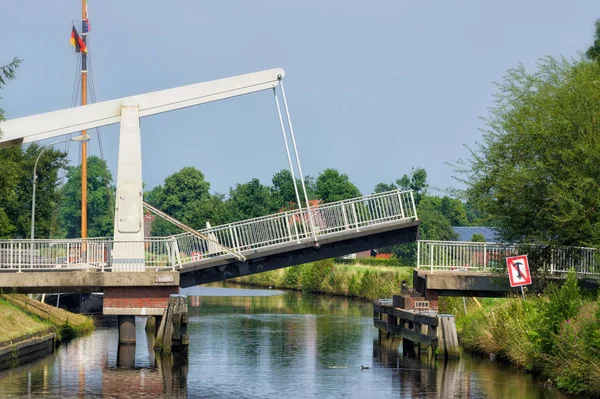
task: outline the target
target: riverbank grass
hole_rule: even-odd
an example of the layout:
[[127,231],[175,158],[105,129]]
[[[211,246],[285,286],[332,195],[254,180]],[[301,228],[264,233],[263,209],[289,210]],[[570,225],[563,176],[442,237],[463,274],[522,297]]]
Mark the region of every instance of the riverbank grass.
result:
[[409,285],[412,280],[412,267],[372,266],[336,264],[332,258],[307,264],[236,278],[235,282],[243,284],[284,289],[300,290],[307,293],[318,293],[367,299],[390,298],[399,292],[402,280],[406,281]]
[[81,336],[93,330],[94,326],[92,319],[87,316],[71,313],[62,309],[59,309],[29,298],[25,295],[11,294],[2,294],[0,298],[0,342],[14,340],[20,337],[29,336],[41,333],[45,331],[54,331],[57,335],[58,341],[67,341],[73,338]]
[[14,340],[20,337],[34,335],[50,328],[51,324],[37,318],[33,318],[22,310],[0,297],[0,343]]
[[570,272],[565,283],[561,287],[551,286],[543,296],[528,297],[525,301],[518,297],[497,301],[491,307],[478,309],[466,315],[458,313],[458,323],[462,328],[459,332],[461,344],[465,349],[486,354],[492,354],[553,381],[557,387],[574,394],[600,395],[600,307],[595,293],[584,293],[579,289],[575,272]]

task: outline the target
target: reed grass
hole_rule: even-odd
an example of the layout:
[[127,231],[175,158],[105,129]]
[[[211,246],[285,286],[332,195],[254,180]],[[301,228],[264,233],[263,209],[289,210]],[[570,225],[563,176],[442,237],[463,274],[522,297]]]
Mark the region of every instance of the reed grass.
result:
[[337,264],[331,259],[306,264],[237,278],[235,282],[244,284],[285,289],[300,290],[304,292],[326,294],[367,299],[389,298],[398,293],[403,280],[410,284],[412,280],[412,267],[373,266]]

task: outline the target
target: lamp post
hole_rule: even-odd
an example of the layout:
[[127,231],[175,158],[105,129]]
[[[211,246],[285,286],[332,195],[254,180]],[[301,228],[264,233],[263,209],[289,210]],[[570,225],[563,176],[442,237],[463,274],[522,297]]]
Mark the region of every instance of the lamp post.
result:
[[[91,136],[85,135],[80,136],[64,139],[51,143],[43,147],[37,157],[34,165],[33,176],[32,206],[31,225],[31,232],[30,237],[32,241],[34,238],[35,220],[36,191],[37,181],[37,166],[40,158],[44,151],[49,148],[57,144],[69,141],[82,142],[88,142]],[[33,247],[33,241],[32,242],[32,249]],[[33,256],[32,261],[33,263]]]

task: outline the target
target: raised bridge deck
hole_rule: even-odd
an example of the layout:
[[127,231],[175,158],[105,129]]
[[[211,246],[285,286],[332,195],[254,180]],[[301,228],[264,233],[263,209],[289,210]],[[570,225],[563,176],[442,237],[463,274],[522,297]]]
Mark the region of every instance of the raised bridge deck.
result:
[[[149,238],[141,242],[119,242],[102,238],[82,240],[0,240],[0,289],[15,292],[100,292],[107,286],[153,286],[178,285],[184,287],[207,283],[343,255],[369,249],[418,240],[419,225],[412,192],[397,190],[318,206],[309,209],[290,211],[202,230],[198,234],[184,233],[170,237]],[[128,253],[135,254],[140,245],[144,245],[144,258],[128,257]]]

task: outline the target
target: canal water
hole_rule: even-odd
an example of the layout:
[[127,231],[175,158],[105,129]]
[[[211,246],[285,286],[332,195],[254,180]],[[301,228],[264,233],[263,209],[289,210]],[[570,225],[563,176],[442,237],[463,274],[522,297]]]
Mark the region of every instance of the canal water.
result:
[[560,398],[565,396],[542,386],[525,373],[489,361],[464,355],[459,361],[427,361],[404,356],[397,351],[398,342],[379,337],[373,325],[371,303],[334,297],[310,296],[295,292],[212,287],[194,287],[183,291],[190,297],[190,315],[188,329],[190,340],[189,356],[155,357],[151,348],[153,339],[145,334],[143,317],[137,319],[137,346],[119,346],[115,320],[100,326],[90,335],[60,347],[52,356],[0,373],[0,397],[63,398],[79,397],[150,398],[170,397],[209,398],[493,398]]

